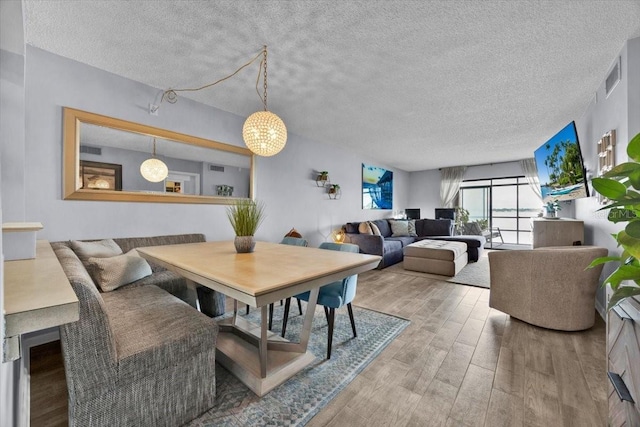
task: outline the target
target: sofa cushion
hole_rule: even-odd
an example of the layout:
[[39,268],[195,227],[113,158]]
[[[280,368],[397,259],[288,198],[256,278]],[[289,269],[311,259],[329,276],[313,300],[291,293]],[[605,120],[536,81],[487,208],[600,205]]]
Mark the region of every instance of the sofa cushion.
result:
[[408,228],[409,236],[416,237],[417,237],[416,227],[415,222],[415,220],[408,220]]
[[421,219],[415,221],[416,228],[416,232],[418,236],[450,236],[452,233],[453,221],[449,219],[440,219],[436,220],[430,219]]
[[[166,235],[162,236],[141,237],[125,238],[114,238],[113,240],[119,245],[123,252],[127,252],[134,248],[167,245],[205,242],[206,240],[204,235],[199,233],[194,233],[192,234]],[[162,271],[166,269],[153,262],[149,262],[151,268],[154,273]]]
[[384,237],[390,237],[392,234],[391,229],[389,223],[387,219],[382,219],[378,220],[372,221],[372,223],[377,224],[376,225],[380,231],[381,235]]
[[359,228],[358,229],[360,234],[372,235],[373,233],[371,226],[369,222],[364,221],[359,224]]
[[385,242],[396,241],[397,241],[401,242],[402,246],[403,247],[404,247],[411,244],[415,242],[417,240],[413,237],[409,236],[402,236],[400,237],[391,237],[385,238]]
[[187,304],[155,286],[143,286],[102,294],[115,340],[118,365],[118,380],[133,379],[149,376],[160,370],[189,359],[195,355],[215,347],[217,334],[217,324],[211,319],[195,310]]
[[135,249],[134,249],[125,254],[106,258],[100,258],[92,257],[87,260],[87,268],[91,276],[95,282],[103,292],[110,292],[122,286],[139,280],[152,274],[151,268],[146,260],[140,257]]
[[392,237],[409,237],[409,222],[406,220],[397,220],[389,220],[390,225],[392,233]]
[[103,258],[110,257],[122,254],[123,252],[120,246],[112,239],[105,239],[98,241],[71,241],[70,246],[82,262],[86,264],[87,260],[90,258]]
[[372,233],[374,235],[378,236],[382,236],[381,232],[378,226],[373,222],[369,222],[369,226],[371,227]]
[[397,240],[392,240],[392,238],[390,239],[385,239],[383,247],[383,254],[386,254],[390,252],[402,251],[403,246],[401,241]]
[[359,224],[361,223],[355,222],[350,222],[345,224],[345,232],[347,233],[354,234],[358,234],[359,232]]

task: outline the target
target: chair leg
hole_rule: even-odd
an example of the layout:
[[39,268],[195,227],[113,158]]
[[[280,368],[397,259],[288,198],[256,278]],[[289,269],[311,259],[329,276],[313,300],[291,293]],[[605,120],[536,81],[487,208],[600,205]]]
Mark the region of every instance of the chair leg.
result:
[[332,345],[333,332],[334,326],[335,311],[334,307],[329,309],[328,320],[328,338],[327,355],[327,359],[330,359],[331,355]]
[[268,323],[268,329],[271,330],[272,328],[273,319],[274,303],[270,303],[272,304],[269,304]]
[[354,317],[351,303],[348,303],[347,306],[351,324],[354,338],[357,337],[356,327]]
[[286,328],[288,320],[289,310],[290,310],[291,298],[287,298],[285,302],[283,320],[281,336],[284,338],[285,336]]
[[247,303],[246,308],[246,315],[249,315],[250,307]]
[[324,306],[323,306],[327,323],[329,322],[329,311],[328,307]]
[[303,314],[302,310],[301,301],[300,299],[297,299],[297,302],[299,310],[299,314],[301,315]]

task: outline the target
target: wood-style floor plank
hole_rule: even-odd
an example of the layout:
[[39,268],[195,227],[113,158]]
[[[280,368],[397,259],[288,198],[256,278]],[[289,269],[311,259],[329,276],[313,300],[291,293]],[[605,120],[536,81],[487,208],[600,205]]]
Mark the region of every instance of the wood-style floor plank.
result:
[[[397,338],[324,408],[307,425],[312,427],[337,426],[458,426],[462,425],[495,426],[606,426],[608,390],[606,379],[605,324],[598,316],[592,329],[580,332],[558,332],[532,326],[488,307],[489,290],[446,282],[424,277],[376,270],[360,275],[355,305],[411,319],[411,323]],[[57,348],[36,348],[32,363],[32,403],[31,426],[66,426],[66,385],[59,344]]]

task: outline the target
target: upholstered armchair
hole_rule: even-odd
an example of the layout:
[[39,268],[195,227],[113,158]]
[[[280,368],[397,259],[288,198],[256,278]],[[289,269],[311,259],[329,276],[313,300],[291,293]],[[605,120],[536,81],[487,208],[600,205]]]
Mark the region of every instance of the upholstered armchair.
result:
[[490,268],[490,306],[511,316],[534,325],[555,330],[574,331],[587,329],[593,326],[595,319],[595,296],[603,265],[592,268],[586,268],[595,258],[606,256],[608,252],[606,248],[590,246],[568,246],[566,247],[547,247],[530,250],[496,251],[488,253]]

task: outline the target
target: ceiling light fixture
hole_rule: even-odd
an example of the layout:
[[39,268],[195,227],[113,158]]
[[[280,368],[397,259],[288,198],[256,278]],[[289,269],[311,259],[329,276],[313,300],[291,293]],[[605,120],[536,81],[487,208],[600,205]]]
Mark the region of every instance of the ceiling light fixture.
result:
[[[257,155],[266,157],[275,155],[283,149],[287,140],[287,130],[285,124],[278,116],[267,109],[267,46],[265,45],[260,53],[233,73],[212,83],[197,88],[169,89],[164,92],[161,99],[161,103],[165,100],[170,103],[175,103],[177,100],[177,92],[190,91],[198,91],[215,85],[234,76],[240,71],[253,63],[262,56],[256,82],[256,91],[262,102],[265,110],[252,113],[245,121],[242,132],[244,142],[249,149]],[[259,85],[261,77],[263,82],[263,93],[261,94],[259,89]],[[151,113],[156,113],[159,107],[152,107]]]
[[156,157],[156,140],[154,137],[153,142],[153,153],[152,158],[146,160],[141,164],[140,168],[140,172],[143,177],[147,180],[151,182],[159,182],[164,180],[168,175],[168,169],[167,165]]

